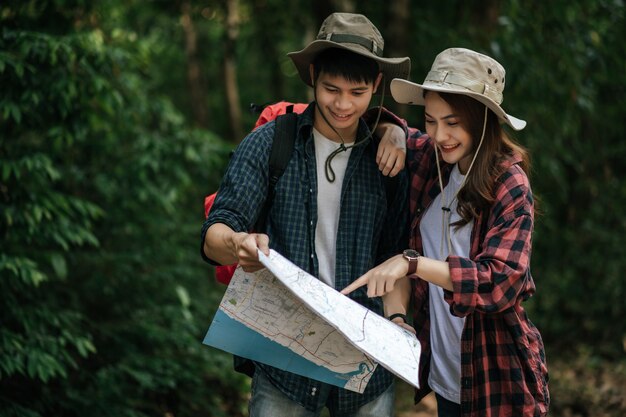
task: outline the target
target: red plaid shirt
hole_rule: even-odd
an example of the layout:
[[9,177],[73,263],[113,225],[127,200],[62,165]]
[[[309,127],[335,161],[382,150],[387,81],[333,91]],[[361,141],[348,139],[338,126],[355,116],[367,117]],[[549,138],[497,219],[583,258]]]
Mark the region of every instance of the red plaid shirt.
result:
[[[530,321],[521,303],[536,291],[530,271],[531,238],[533,226],[533,200],[528,178],[519,165],[519,158],[512,157],[503,163],[507,169],[495,182],[495,201],[489,210],[482,213],[476,220],[472,231],[470,258],[449,255],[448,260],[454,291],[444,291],[444,296],[455,316],[466,318],[461,341],[461,408],[463,417],[516,416],[545,416],[549,407],[548,376],[543,344],[539,331]],[[407,162],[411,177],[410,207],[412,215],[410,246],[423,253],[419,224],[424,211],[440,192],[433,145],[429,137],[411,128],[407,148]],[[429,340],[430,329],[428,283],[417,278],[414,282],[414,323],[422,348],[420,367],[420,383],[423,388],[416,391],[415,401],[419,401],[429,392],[428,377],[431,355]],[[442,172],[444,187],[447,183],[452,166],[442,161]]]

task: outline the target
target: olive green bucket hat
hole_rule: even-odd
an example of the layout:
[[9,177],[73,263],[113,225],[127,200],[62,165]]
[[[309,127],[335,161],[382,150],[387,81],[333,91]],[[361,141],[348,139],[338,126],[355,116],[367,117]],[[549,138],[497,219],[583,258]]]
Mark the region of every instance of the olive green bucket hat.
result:
[[430,71],[421,85],[400,79],[393,80],[391,84],[391,93],[394,99],[400,103],[418,105],[424,105],[424,91],[445,92],[470,96],[485,105],[497,115],[501,121],[507,124],[516,130],[522,130],[526,125],[525,121],[507,114],[501,107],[504,98],[503,94],[505,85],[505,68],[494,59],[483,54],[464,48],[449,48],[438,54],[433,63]]
[[300,51],[288,53],[297,68],[300,77],[307,85],[312,86],[309,70],[310,65],[318,53],[330,48],[341,48],[375,60],[379,65],[380,70],[384,75],[388,91],[390,82],[394,78],[408,78],[410,73],[410,57],[394,58],[383,58],[384,39],[378,30],[368,18],[360,14],[346,13],[333,13],[325,19],[321,26],[316,39]]

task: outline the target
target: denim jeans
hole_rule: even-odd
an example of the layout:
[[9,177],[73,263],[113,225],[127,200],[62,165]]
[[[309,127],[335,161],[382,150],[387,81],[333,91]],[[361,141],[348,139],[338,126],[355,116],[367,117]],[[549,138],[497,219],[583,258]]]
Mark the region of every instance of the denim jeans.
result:
[[[262,371],[257,369],[254,375],[252,385],[252,394],[249,406],[249,417],[316,417],[320,416],[322,409],[311,412],[296,402],[288,398],[269,381]],[[331,417],[393,417],[394,410],[395,388],[395,384],[392,384],[386,391],[376,398],[363,406],[355,412],[351,413],[346,413],[337,411],[330,400],[330,395],[333,390],[338,388],[328,385],[324,386],[319,395],[324,395],[327,397],[326,406],[329,410]]]

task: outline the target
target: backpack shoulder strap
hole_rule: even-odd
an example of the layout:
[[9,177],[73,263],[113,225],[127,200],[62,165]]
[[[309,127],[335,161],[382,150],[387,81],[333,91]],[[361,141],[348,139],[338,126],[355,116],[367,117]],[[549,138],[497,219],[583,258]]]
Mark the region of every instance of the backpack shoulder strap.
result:
[[290,159],[295,145],[295,141],[298,115],[293,112],[293,105],[286,107],[286,114],[276,117],[276,122],[274,136],[269,161],[269,176],[270,186],[272,191],[279,179],[283,174]]
[[258,232],[265,232],[267,218],[274,199],[275,187],[278,181],[283,174],[291,158],[295,144],[297,129],[298,114],[293,112],[293,105],[286,107],[286,113],[277,117],[276,119],[274,136],[269,159],[269,178],[268,193],[254,229]]

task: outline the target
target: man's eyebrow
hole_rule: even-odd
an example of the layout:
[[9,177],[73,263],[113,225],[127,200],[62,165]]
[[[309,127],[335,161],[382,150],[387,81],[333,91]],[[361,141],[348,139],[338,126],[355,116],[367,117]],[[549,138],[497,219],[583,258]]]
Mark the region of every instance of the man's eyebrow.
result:
[[[348,89],[351,91],[365,91],[369,89],[369,86],[367,85],[364,85],[360,86]],[[322,81],[322,85],[333,88],[340,89],[340,87],[330,82],[326,81]]]

